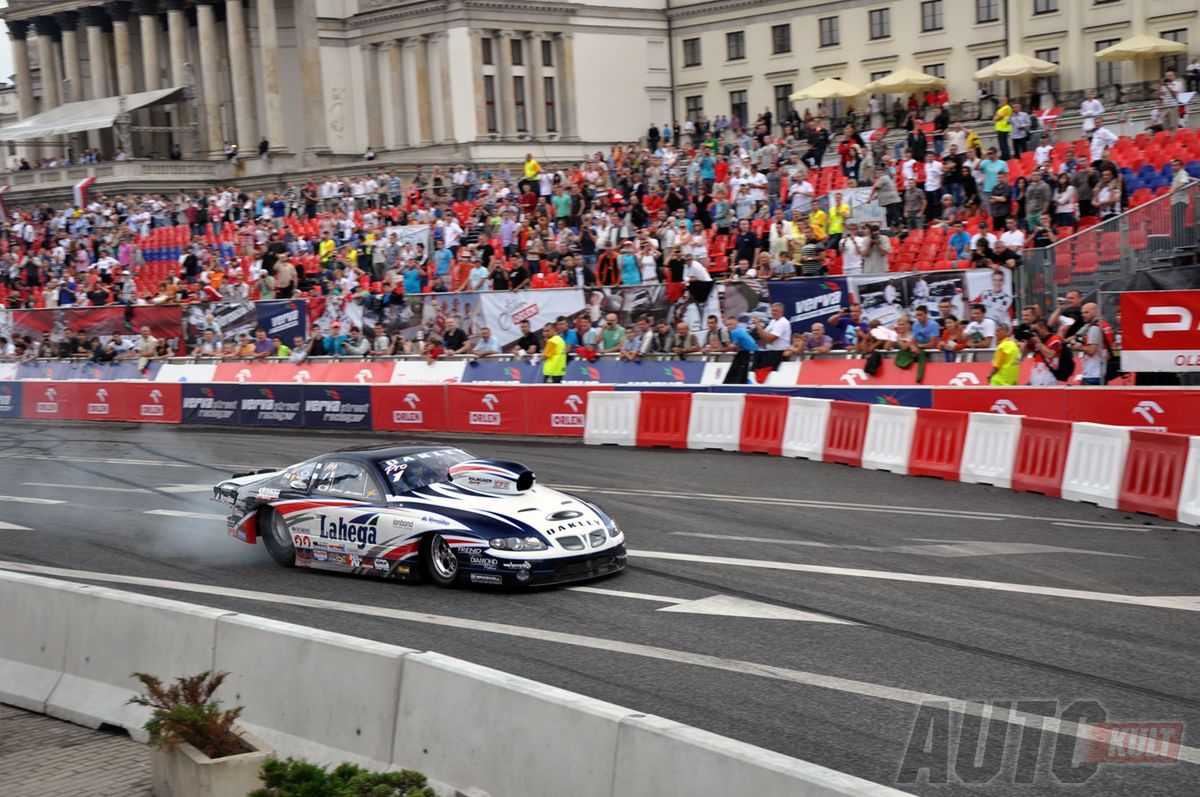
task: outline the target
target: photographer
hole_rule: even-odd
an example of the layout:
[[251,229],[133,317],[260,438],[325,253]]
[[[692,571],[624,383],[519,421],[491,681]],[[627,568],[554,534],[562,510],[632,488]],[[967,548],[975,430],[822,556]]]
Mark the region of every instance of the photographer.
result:
[[889,270],[887,261],[892,249],[891,238],[881,232],[880,226],[874,223],[870,223],[866,225],[866,247],[863,253],[863,272],[869,274],[885,273]]
[[1082,305],[1081,311],[1084,324],[1069,341],[1071,351],[1083,353],[1082,372],[1082,383],[1088,385],[1104,385],[1107,367],[1106,363],[1111,349],[1106,328],[1107,324],[1099,317],[1097,304],[1089,302]]
[[1074,369],[1073,356],[1069,350],[1064,353],[1064,342],[1060,336],[1053,332],[1044,319],[1038,318],[1028,325],[1022,324],[1025,329],[1024,334],[1030,335],[1025,342],[1026,349],[1033,353],[1034,367],[1029,383],[1030,386],[1056,386],[1070,377]]

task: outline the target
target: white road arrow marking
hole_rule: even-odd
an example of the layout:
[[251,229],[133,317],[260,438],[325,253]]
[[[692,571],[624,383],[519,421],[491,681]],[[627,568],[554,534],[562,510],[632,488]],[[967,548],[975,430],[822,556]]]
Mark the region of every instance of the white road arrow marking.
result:
[[737,535],[728,535],[694,532],[672,532],[672,536],[681,536],[710,539],[847,550],[908,554],[951,558],[1027,554],[1069,553],[1126,558],[1143,558],[1129,555],[1030,543],[1006,542],[931,540],[914,540],[918,542],[931,544],[887,546],[845,545],[811,541]]
[[22,526],[1,521],[0,522],[0,530],[25,531],[31,531],[32,529]]
[[220,514],[184,511],[178,510],[159,509],[145,511],[144,514],[170,517],[187,518],[209,520],[224,520],[227,516]]
[[773,619],[851,625],[858,624],[822,615],[725,595],[718,595],[692,600],[642,593],[583,586],[565,588],[567,590],[671,604],[656,611],[760,619]]

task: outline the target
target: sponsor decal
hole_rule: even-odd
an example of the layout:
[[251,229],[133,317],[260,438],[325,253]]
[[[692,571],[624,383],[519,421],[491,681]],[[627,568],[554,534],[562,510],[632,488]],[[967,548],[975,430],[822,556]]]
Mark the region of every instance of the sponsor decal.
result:
[[325,562],[329,561],[330,554],[326,551],[318,549],[313,551],[312,556],[314,561]]
[[268,488],[259,488],[257,491],[257,497],[259,498],[271,500],[276,499],[280,497],[280,492],[278,489]]
[[484,567],[490,569],[496,569],[499,563],[497,559],[483,556],[472,555],[469,558],[470,565]]
[[488,584],[503,585],[503,579],[500,575],[488,574],[470,573],[470,581],[474,583]]
[[586,424],[586,417],[581,414],[571,414],[555,413],[551,415],[551,426],[554,428],[583,428]]
[[296,548],[303,548],[307,549],[312,547],[312,540],[308,535],[296,534],[293,538],[293,543]]
[[389,459],[383,463],[383,467],[385,474],[392,483],[399,483],[402,479],[409,464],[396,459]]
[[392,517],[391,520],[391,524],[393,528],[404,529],[414,529],[414,521],[410,519]]
[[299,549],[295,552],[298,559],[309,561],[313,558],[314,552],[310,549],[304,548],[306,549]]
[[426,515],[421,517],[423,522],[438,525],[447,526],[451,525],[449,520],[439,517]]
[[[322,539],[339,540],[351,543],[362,549],[377,542],[377,534],[376,527],[369,523],[347,523],[343,518],[331,519],[320,515],[320,528],[318,536]],[[332,549],[333,545],[327,546]]]
[[105,388],[99,388],[95,394],[95,401],[87,403],[87,414],[92,415],[106,415],[111,414],[111,409],[110,405],[107,401],[109,391]]
[[459,547],[458,550],[461,554],[473,556],[483,554],[483,549],[479,547]]
[[149,397],[152,403],[140,405],[139,410],[141,416],[146,417],[164,417],[164,407],[161,402],[162,400],[162,394],[160,390],[154,389],[149,393]]
[[1148,425],[1140,428],[1152,431],[1168,431],[1166,426],[1157,425],[1159,415],[1166,412],[1157,402],[1150,400],[1141,400],[1131,410],[1131,414],[1139,417],[1144,420]]
[[563,521],[581,517],[584,513],[574,510],[562,510],[553,513],[547,516],[547,520],[556,521]]
[[990,407],[991,412],[1004,415],[1012,413],[1016,415],[1019,411],[1018,406],[1012,401],[1008,399],[998,399]]
[[393,410],[392,415],[393,423],[402,424],[424,424],[423,411],[417,411]]
[[328,562],[331,564],[340,565],[344,566],[348,564],[348,559],[346,554],[338,553],[328,553]]
[[375,558],[372,563],[373,570],[388,572],[390,568],[390,564],[386,559],[380,558]]
[[351,566],[355,568],[359,568],[363,566],[363,558],[356,554],[350,554],[349,557],[349,562]]
[[506,562],[501,565],[505,568],[512,569],[526,570],[531,569],[532,566],[530,562]]
[[484,426],[498,426],[502,424],[501,414],[497,412],[490,412],[470,411],[468,418],[469,425]]
[[308,392],[303,403],[305,413],[316,418],[306,419],[306,423],[319,423],[337,426],[361,426],[368,422],[370,415],[370,400],[356,401],[349,400],[350,395],[361,396],[365,400],[369,395],[367,387],[357,387],[348,389],[323,389],[323,398],[307,398]]

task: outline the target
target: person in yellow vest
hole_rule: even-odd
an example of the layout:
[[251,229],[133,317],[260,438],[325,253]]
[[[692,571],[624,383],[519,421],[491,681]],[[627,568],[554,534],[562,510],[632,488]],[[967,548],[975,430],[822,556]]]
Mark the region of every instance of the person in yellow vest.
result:
[[318,248],[318,254],[319,260],[322,266],[328,267],[337,247],[329,233],[324,233],[319,243]]
[[542,169],[538,161],[535,160],[531,153],[527,153],[523,167],[523,178],[521,187],[524,191],[524,184],[531,184],[535,193],[537,193],[539,188],[539,179]]
[[1011,336],[1009,324],[1002,322],[995,322],[996,337],[998,341],[992,363],[992,370],[989,376],[989,385],[994,386],[1016,386],[1019,379],[1021,352],[1020,348]]
[[814,206],[814,210],[810,213],[808,218],[811,231],[809,237],[817,241],[824,242],[828,237],[828,214],[818,206]]
[[995,130],[997,137],[1001,160],[1009,160],[1011,156],[1009,145],[1009,139],[1012,132],[1012,116],[1013,112],[1007,97],[1001,96],[999,100],[998,108],[993,118]]
[[844,202],[841,192],[835,192],[831,201],[828,213],[828,228],[829,236],[828,247],[836,251],[842,235],[844,233],[846,220],[852,216],[852,211],[849,205]]
[[566,343],[558,333],[554,324],[548,322],[543,329],[543,383],[561,383],[565,373],[567,361]]

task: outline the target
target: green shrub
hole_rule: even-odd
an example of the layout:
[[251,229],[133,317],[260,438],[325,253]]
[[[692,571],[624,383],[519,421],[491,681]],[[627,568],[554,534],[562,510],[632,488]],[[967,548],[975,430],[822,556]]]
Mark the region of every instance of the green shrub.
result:
[[149,735],[149,743],[167,751],[183,743],[190,744],[212,759],[248,752],[248,748],[232,725],[242,712],[242,707],[222,711],[218,700],[212,696],[228,676],[225,672],[205,672],[195,676],[178,678],[169,686],[164,686],[159,678],[143,673],[134,673],[133,677],[141,681],[147,693],[130,698],[129,703],[150,707],[152,711],[151,719],[143,726]]
[[264,787],[254,791],[247,797],[436,797],[435,792],[426,785],[427,779],[420,773],[406,770],[384,773],[372,772],[350,763],[343,763],[331,771],[310,763],[290,758],[283,760],[272,758],[264,763],[261,774]]

